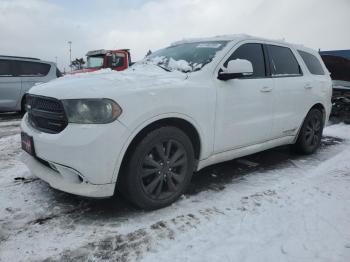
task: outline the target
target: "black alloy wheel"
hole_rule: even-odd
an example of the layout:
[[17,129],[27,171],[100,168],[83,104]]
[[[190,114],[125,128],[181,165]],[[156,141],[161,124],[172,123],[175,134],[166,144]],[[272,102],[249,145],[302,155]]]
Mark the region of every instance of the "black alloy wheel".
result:
[[188,162],[188,159],[186,151],[183,145],[172,139],[169,139],[164,141],[160,142],[153,146],[151,150],[144,156],[140,169],[142,187],[144,191],[150,198],[162,200],[169,198],[178,191],[181,184],[185,179]]
[[305,140],[306,144],[310,147],[314,147],[316,145],[320,142],[322,133],[321,130],[322,123],[320,122],[323,121],[316,116],[312,116],[308,121],[306,125],[305,132]]
[[138,207],[145,209],[157,209],[169,205],[182,195],[187,188],[190,182],[194,168],[194,150],[190,139],[183,131],[175,127],[169,126],[157,128],[150,132],[139,141],[128,157],[125,171],[121,174],[117,184],[119,191],[129,200]]
[[305,119],[303,125],[301,129],[296,143],[294,146],[297,152],[304,154],[311,154],[315,152],[320,145],[322,137],[323,129],[323,114],[320,110],[316,109],[312,109],[308,114]]

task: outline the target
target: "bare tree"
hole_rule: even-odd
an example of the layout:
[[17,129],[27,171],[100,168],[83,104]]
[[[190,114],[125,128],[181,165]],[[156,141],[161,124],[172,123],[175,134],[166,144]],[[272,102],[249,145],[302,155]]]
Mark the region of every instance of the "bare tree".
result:
[[82,69],[85,63],[86,63],[83,58],[76,58],[76,59],[72,61],[71,66],[73,68],[76,70]]

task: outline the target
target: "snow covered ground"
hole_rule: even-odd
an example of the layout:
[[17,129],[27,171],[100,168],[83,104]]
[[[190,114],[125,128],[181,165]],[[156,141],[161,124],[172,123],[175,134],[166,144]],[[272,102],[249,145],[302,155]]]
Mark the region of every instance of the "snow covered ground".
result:
[[20,152],[19,121],[11,118],[0,120],[0,261],[41,261],[128,261],[132,260],[155,261],[297,261],[350,261],[350,126],[339,124],[327,127],[321,148],[316,155],[304,157],[293,155],[286,146],[207,168],[194,177],[190,190],[177,202],[171,206],[157,211],[147,212],[136,210],[120,199],[94,200],[82,198],[51,189],[48,185],[32,176],[19,159]]

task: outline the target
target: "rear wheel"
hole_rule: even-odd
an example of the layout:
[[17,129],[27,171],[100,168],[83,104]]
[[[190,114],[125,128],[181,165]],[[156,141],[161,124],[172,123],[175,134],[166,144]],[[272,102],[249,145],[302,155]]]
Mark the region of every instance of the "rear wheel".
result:
[[145,209],[157,209],[168,205],[175,201],[186,189],[190,182],[194,167],[194,151],[191,141],[185,133],[176,127],[162,127],[149,133],[138,143],[128,159],[125,172],[118,183],[119,188],[125,197],[138,207]]
[[311,109],[305,119],[301,129],[297,140],[295,146],[294,144],[294,148],[298,153],[305,154],[311,154],[315,152],[320,145],[323,131],[323,114],[320,110],[316,109]]

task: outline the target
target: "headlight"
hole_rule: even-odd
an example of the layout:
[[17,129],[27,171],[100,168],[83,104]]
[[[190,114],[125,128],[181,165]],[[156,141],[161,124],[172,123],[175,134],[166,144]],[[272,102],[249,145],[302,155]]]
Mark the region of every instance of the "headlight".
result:
[[68,122],[72,123],[89,124],[103,124],[112,122],[120,116],[122,112],[121,107],[117,103],[110,99],[70,99],[66,100],[62,100],[63,105],[68,118]]

